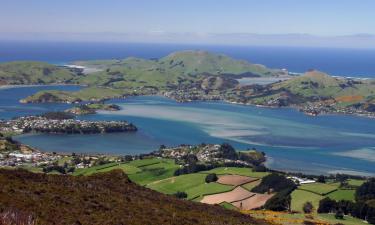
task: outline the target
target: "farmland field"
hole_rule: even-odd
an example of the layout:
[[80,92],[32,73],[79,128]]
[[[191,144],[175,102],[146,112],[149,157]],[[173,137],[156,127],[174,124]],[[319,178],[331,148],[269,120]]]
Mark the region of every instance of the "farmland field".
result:
[[139,169],[135,167],[128,164],[111,163],[103,165],[90,167],[91,168],[78,169],[72,174],[75,175],[90,175],[96,173],[103,172],[107,172],[111,170],[117,169],[121,169],[122,170],[127,174],[129,175],[137,172],[140,171]]
[[296,189],[298,190],[293,191],[291,196],[292,198],[291,207],[293,211],[303,212],[303,205],[308,201],[309,201],[313,204],[315,213],[319,205],[319,201],[325,197],[322,196],[317,194],[302,190],[300,190]]
[[162,180],[153,182],[147,185],[148,188],[167,194],[173,194],[179,191],[185,191],[188,195],[188,199],[190,199],[207,194],[223,192],[229,191],[235,188],[232,186],[219,184],[214,182],[206,184],[205,181],[206,174],[198,173],[182,175],[176,177],[172,177],[167,179]]
[[340,189],[338,190],[333,192],[327,195],[329,197],[337,201],[341,200],[345,200],[354,201],[355,199],[355,190],[346,190]]
[[302,185],[297,189],[309,191],[315,193],[322,195],[324,195],[333,191],[337,189],[338,189],[338,184],[334,183],[335,184],[316,183],[311,183],[313,184],[304,184]]
[[218,175],[232,174],[246,176],[257,178],[261,178],[269,174],[268,172],[253,172],[251,168],[247,168],[229,167],[220,167],[208,171],[200,172],[203,173],[215,173]]
[[142,160],[130,162],[129,165],[137,166],[137,167],[140,171],[136,173],[132,174],[129,175],[129,178],[134,182],[141,185],[145,185],[152,182],[168,178],[173,176],[175,171],[179,168],[179,165],[176,165],[173,160],[157,159],[148,159],[144,161]]

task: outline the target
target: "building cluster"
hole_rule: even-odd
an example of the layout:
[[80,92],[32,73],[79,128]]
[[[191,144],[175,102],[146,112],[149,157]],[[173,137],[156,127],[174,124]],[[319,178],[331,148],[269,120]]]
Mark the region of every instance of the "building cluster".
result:
[[238,165],[248,166],[252,166],[252,164],[243,160],[237,159],[239,158],[233,159],[228,158],[222,153],[221,145],[215,144],[206,144],[202,145],[195,146],[189,145],[182,145],[177,147],[169,148],[165,148],[161,150],[161,157],[166,158],[170,158],[174,159],[179,162],[183,162],[188,155],[194,155],[199,162],[211,164],[212,163],[221,163],[230,164],[230,163]]
[[47,165],[51,164],[57,160],[61,158],[61,156],[56,154],[40,152],[38,151],[28,152],[24,152],[17,150],[16,151],[6,152],[1,152],[0,155],[0,167],[21,167],[25,165],[31,166],[34,167],[38,167],[43,165]]
[[193,90],[179,89],[177,90],[164,92],[163,95],[168,98],[174,99],[178,102],[182,102],[201,101],[212,101],[223,100],[223,96],[219,94],[214,94],[206,93],[205,91],[196,89],[197,90],[191,89]]
[[297,177],[295,176],[291,176],[287,178],[293,181],[297,184],[299,185],[300,184],[309,184],[314,183],[317,181],[310,179]]

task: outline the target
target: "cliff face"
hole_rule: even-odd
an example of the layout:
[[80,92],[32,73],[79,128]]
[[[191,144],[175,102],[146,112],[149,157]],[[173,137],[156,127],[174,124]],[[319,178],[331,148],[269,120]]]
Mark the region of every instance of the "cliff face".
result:
[[116,171],[84,177],[37,174],[19,170],[0,170],[0,224],[129,224],[232,224],[257,224],[261,225],[266,223],[236,212],[224,209],[219,206],[213,206],[181,200],[145,188],[132,183],[122,171]]

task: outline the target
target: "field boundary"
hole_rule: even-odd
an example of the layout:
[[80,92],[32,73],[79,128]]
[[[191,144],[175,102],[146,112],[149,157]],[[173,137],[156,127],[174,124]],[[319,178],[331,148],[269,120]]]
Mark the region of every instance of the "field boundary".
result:
[[339,188],[333,190],[325,193],[320,193],[313,191],[301,188],[296,188],[299,190],[305,191],[315,194],[322,196],[326,196],[326,195],[330,194],[339,190]]

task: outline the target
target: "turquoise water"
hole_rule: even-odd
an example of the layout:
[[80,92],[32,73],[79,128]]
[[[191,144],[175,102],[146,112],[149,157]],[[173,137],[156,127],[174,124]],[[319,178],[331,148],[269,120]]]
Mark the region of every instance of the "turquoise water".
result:
[[[177,103],[172,100],[160,97],[143,96],[113,101],[121,106],[123,110],[116,112],[100,112],[99,114],[81,117],[82,119],[97,120],[127,120],[137,125],[139,132],[135,133],[88,135],[52,135],[38,134],[18,136],[16,139],[22,142],[47,151],[78,152],[99,152],[115,154],[132,154],[148,152],[157,149],[159,145],[164,144],[170,146],[181,144],[216,143],[228,142],[240,149],[245,149],[255,147],[268,155],[268,166],[275,169],[313,173],[337,173],[337,172],[368,175],[375,175],[375,119],[338,115],[310,117],[292,109],[273,109],[229,104],[221,102],[209,102]],[[70,106],[63,104],[36,104],[24,105],[18,103],[18,98],[36,90],[51,88],[52,87],[29,87],[0,90],[0,118],[8,118],[24,114],[66,109]],[[70,90],[75,90],[80,87],[68,86],[58,88]],[[3,97],[5,92],[9,97]]]

